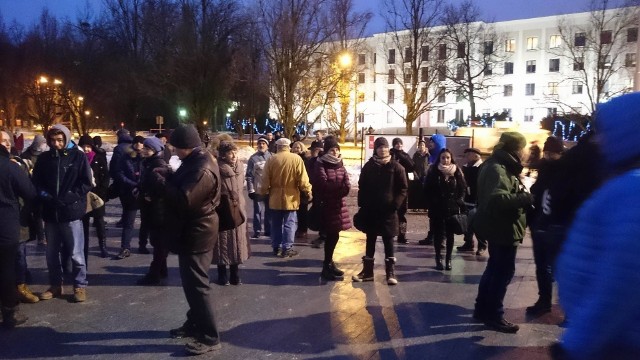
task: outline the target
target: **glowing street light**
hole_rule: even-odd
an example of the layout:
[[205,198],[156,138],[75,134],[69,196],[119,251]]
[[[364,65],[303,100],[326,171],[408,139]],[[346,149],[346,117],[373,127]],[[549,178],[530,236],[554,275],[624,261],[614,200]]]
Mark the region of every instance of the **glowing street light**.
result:
[[347,52],[345,52],[340,55],[338,59],[338,64],[339,62],[340,67],[344,69],[349,68],[352,66],[353,59],[351,54]]
[[44,76],[40,76],[39,80],[38,81],[39,83],[44,84],[48,83],[48,78]]
[[88,116],[92,113],[88,110],[87,110],[83,112],[85,113],[84,114],[87,116]]
[[178,113],[181,118],[185,118],[187,116],[187,112],[186,109],[179,109]]

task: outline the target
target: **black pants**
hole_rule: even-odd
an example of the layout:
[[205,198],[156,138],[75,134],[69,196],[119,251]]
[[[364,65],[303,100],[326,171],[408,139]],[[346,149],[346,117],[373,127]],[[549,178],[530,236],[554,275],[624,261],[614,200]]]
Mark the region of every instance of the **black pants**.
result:
[[327,264],[332,263],[333,255],[339,239],[339,232],[328,232],[326,235],[326,239],[324,245],[324,263]]
[[12,308],[18,305],[18,301],[16,287],[16,283],[15,262],[19,244],[15,243],[10,245],[0,245],[0,301],[3,307]]
[[99,240],[106,240],[106,226],[104,217],[105,215],[105,205],[84,215],[82,219],[83,225],[85,246],[84,247],[84,251],[85,263],[88,267],[89,238],[90,226],[90,219],[92,216],[94,220],[93,224],[96,229],[96,234]]
[[149,236],[150,242],[153,247],[153,257],[148,274],[164,278],[168,276],[167,262],[167,258],[169,254],[169,247],[167,242],[165,239],[165,229],[161,227],[153,227],[149,229]]
[[[366,234],[366,257],[373,258],[375,254],[375,248],[376,244],[377,236],[376,234]],[[384,244],[385,256],[386,258],[393,257],[394,255],[393,240],[393,236],[382,236],[383,244]]]
[[301,203],[298,210],[297,211],[297,215],[298,225],[296,233],[306,233],[308,230],[308,204],[306,203]]
[[431,230],[434,235],[434,246],[437,252],[441,251],[442,247],[446,247],[446,258],[449,259],[451,258],[454,242],[454,237],[455,235],[452,226],[448,224],[445,218],[435,217],[430,219]]
[[536,277],[539,293],[539,301],[546,305],[551,305],[553,282],[553,266],[560,245],[566,233],[566,228],[562,226],[550,226],[544,231],[536,230],[531,232],[532,238],[534,260],[536,267]]
[[507,245],[496,245],[489,243],[489,257],[486,268],[482,276],[479,284],[478,295],[476,299],[475,308],[476,312],[488,320],[498,320],[502,318],[504,313],[503,301],[509,284],[514,276],[515,270],[515,262],[517,250],[517,246]]
[[202,337],[200,341],[207,344],[214,345],[219,343],[219,333],[216,325],[213,307],[211,302],[209,278],[208,274],[213,255],[212,251],[195,254],[179,254],[179,268],[183,288],[189,307],[187,314],[187,322],[194,325],[199,333]]

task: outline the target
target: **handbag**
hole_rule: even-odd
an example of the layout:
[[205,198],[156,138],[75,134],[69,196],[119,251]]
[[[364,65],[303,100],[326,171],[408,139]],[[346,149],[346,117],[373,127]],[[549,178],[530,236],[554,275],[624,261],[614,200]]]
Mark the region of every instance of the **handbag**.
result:
[[360,207],[358,211],[353,217],[353,224],[356,229],[362,232],[366,232],[366,226],[367,220],[363,210]]
[[222,193],[220,198],[220,202],[216,209],[219,219],[219,231],[226,231],[234,229],[243,224],[246,220],[244,216],[241,211],[238,200],[234,199],[230,194]]
[[105,205],[104,201],[96,194],[90,191],[87,194],[87,202],[86,213],[88,213]]
[[450,225],[455,235],[462,235],[466,233],[468,228],[468,217],[466,213],[459,213],[451,216],[447,219],[448,225]]
[[308,215],[308,222],[307,226],[309,230],[315,231],[319,231],[322,223],[323,204],[319,201],[313,201],[310,209]]

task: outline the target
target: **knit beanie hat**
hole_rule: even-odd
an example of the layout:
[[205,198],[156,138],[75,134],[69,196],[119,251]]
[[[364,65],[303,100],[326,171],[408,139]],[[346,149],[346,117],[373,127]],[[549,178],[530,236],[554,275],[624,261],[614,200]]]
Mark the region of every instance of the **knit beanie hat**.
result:
[[522,149],[526,146],[527,142],[525,136],[518,132],[504,132],[501,136],[498,143],[493,149],[501,149],[507,152],[511,153],[516,152]]
[[94,142],[90,135],[86,134],[85,134],[81,136],[79,140],[78,145],[82,147],[83,146],[87,145],[92,147],[94,146]]
[[144,143],[145,139],[143,136],[138,135],[133,138],[133,144],[139,143],[142,144]]
[[118,144],[127,143],[129,144],[132,143],[133,139],[128,133],[127,134],[123,134],[118,136]]
[[217,150],[220,157],[221,157],[230,152],[233,151],[237,150],[237,147],[233,142],[229,141],[222,141],[218,146]]
[[172,132],[170,140],[170,144],[179,149],[192,149],[201,146],[202,143],[200,137],[196,128],[192,125],[183,125],[178,127]]
[[261,142],[262,141],[266,143],[268,146],[269,142],[267,138],[266,137],[266,136],[260,136],[257,140],[257,142]]
[[394,138],[392,141],[392,146],[394,147],[398,144],[403,144],[403,142],[401,138]]
[[548,137],[544,144],[543,151],[546,152],[548,151],[554,153],[562,153],[564,150],[564,146],[562,140],[556,137],[552,136],[551,136],[549,137]]
[[155,137],[149,137],[144,140],[143,145],[146,147],[151,149],[156,153],[164,150],[164,147],[161,140],[159,138]]
[[34,137],[31,147],[37,149],[42,146],[46,145],[46,140],[43,135],[42,135],[39,134]]
[[329,136],[324,139],[324,142],[323,149],[326,154],[330,149],[334,148],[338,148],[339,151],[341,149],[337,140],[334,136]]
[[387,139],[383,137],[378,137],[374,142],[374,151],[375,151],[380,147],[389,147],[389,144]]
[[636,92],[619,96],[597,106],[595,114],[595,126],[600,145],[600,149],[606,164],[611,170],[626,166],[640,158],[640,148],[637,144],[638,135],[640,134],[640,128],[638,120],[640,117],[640,93]]
[[93,142],[96,147],[101,147],[103,144],[101,136],[97,135],[93,137]]

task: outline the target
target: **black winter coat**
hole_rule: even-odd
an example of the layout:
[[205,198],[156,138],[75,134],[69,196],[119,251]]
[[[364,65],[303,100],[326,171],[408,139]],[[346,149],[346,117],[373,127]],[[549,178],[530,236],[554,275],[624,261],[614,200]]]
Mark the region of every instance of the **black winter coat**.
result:
[[119,194],[122,204],[122,206],[128,209],[138,209],[139,207],[138,197],[134,195],[134,189],[138,188],[140,177],[142,157],[137,153],[131,149],[131,152],[123,155],[119,161],[119,167],[116,176]]
[[163,196],[158,190],[157,178],[151,173],[155,172],[165,178],[171,173],[171,169],[165,161],[161,153],[158,153],[153,156],[142,160],[141,167],[141,173],[139,186],[140,194],[139,193],[140,200],[141,220],[155,228],[165,227],[165,222],[167,219],[165,201]]
[[[221,184],[218,164],[213,155],[197,147],[190,155],[183,159],[181,165],[176,172],[167,179],[165,189],[165,197],[167,201],[168,219],[171,231],[170,244],[170,250],[175,253],[182,254],[190,254],[207,252],[212,250],[215,242],[218,238],[219,219],[215,209],[219,205],[220,199]],[[161,176],[156,174],[156,178]]]
[[412,173],[415,169],[415,165],[412,158],[404,151],[393,148],[389,150],[393,160],[397,162],[403,167],[406,174]]
[[465,212],[466,208],[463,201],[466,193],[467,187],[463,174],[458,166],[454,175],[448,178],[434,165],[428,173],[425,183],[425,198],[427,205],[429,219],[445,219],[452,215]]
[[26,171],[19,165],[10,160],[8,151],[2,146],[0,146],[0,215],[0,246],[17,244],[20,239],[20,226],[27,226],[26,220],[20,213],[20,206],[19,199],[21,198],[24,202],[26,206],[36,198],[36,191],[29,178]]
[[43,221],[48,222],[58,223],[79,220],[85,215],[87,206],[87,194],[92,187],[91,171],[85,154],[74,145],[72,147],[60,150],[52,149],[40,155],[34,167],[32,180],[43,204]]
[[91,191],[99,196],[105,203],[108,199],[108,191],[110,180],[108,169],[106,153],[105,149],[98,148],[94,148],[95,155],[90,165],[93,172],[94,179],[96,184],[91,190]]
[[407,177],[404,168],[397,162],[392,160],[386,164],[381,165],[371,158],[363,167],[359,180],[358,203],[364,217],[366,225],[365,233],[388,237],[395,236],[398,234],[399,221],[397,211],[403,204],[406,198],[408,189]]

